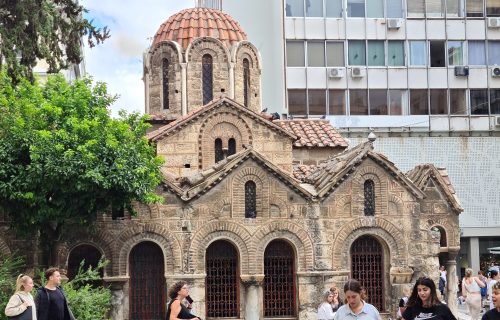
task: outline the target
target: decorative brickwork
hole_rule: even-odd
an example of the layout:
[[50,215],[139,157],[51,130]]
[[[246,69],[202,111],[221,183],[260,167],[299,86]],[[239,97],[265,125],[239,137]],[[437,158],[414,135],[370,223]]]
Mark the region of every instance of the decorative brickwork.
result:
[[232,188],[233,192],[232,196],[233,202],[233,218],[245,218],[245,183],[248,181],[253,181],[256,185],[257,189],[256,206],[256,216],[258,220],[269,216],[269,182],[266,174],[260,167],[252,166],[245,166],[239,171],[233,179]]

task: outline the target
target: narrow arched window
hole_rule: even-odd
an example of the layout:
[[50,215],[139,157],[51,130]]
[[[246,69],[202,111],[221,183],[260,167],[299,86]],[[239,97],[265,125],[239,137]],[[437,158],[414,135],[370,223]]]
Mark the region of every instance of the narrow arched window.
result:
[[236,153],[236,140],[234,138],[230,138],[228,141],[228,156],[232,155]]
[[244,94],[244,104],[247,108],[249,106],[249,102],[250,98],[249,93],[250,95],[250,71],[249,60],[245,58],[244,60],[243,58],[243,74]]
[[162,84],[163,104],[163,109],[169,109],[169,63],[168,59],[164,58],[162,61]]
[[364,183],[364,212],[365,216],[374,216],[375,212],[375,188],[373,180],[366,180]]
[[213,60],[211,55],[205,54],[202,58],[202,69],[203,103],[204,105],[208,103],[213,100]]
[[256,186],[255,182],[250,180],[245,183],[245,218],[256,218]]
[[224,159],[224,157],[222,141],[219,137],[215,141],[214,145],[215,153],[215,161],[216,163]]

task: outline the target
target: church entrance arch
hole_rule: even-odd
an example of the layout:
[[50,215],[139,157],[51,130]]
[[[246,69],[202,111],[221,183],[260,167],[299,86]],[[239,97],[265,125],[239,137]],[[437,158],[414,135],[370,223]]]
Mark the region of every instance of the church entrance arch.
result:
[[153,320],[163,320],[165,315],[165,289],[164,262],[163,253],[160,247],[155,243],[147,241],[138,244],[132,249],[129,258],[130,292],[130,320],[148,319]]
[[361,283],[366,289],[368,297],[368,302],[374,305],[381,312],[385,311],[384,296],[384,282],[383,249],[379,241],[375,238],[371,236],[362,236],[355,240],[350,249],[351,261],[351,274],[353,278],[361,282]]

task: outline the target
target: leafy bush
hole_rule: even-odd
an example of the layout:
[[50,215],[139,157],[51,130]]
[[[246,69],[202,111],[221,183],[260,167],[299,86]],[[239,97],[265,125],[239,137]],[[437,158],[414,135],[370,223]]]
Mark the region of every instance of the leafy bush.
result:
[[10,298],[15,290],[15,284],[17,277],[21,272],[24,268],[24,261],[21,257],[16,255],[4,256],[0,254],[0,320],[7,320],[4,311],[7,304]]

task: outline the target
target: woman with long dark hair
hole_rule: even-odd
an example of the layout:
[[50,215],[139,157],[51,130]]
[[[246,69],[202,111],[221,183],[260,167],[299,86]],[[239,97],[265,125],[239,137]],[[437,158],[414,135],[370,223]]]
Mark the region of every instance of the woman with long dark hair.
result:
[[434,281],[427,277],[420,277],[416,282],[413,288],[412,293],[408,300],[406,309],[402,316],[404,320],[426,319],[439,320],[457,320],[451,312],[449,308],[438,299],[436,287]]
[[200,318],[191,314],[189,309],[181,302],[189,296],[189,289],[185,281],[178,281],[169,288],[168,295],[171,300],[168,305],[166,320],[190,319],[191,320],[201,320]]

